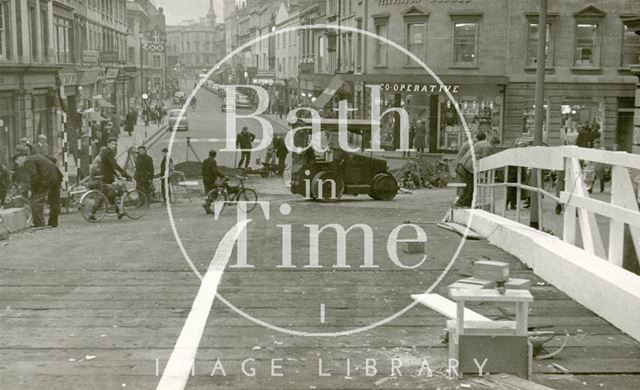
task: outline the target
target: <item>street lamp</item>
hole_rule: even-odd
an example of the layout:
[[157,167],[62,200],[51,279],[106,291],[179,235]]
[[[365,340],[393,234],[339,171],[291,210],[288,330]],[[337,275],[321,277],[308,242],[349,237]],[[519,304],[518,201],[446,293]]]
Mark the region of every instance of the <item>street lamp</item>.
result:
[[140,92],[141,94],[145,93],[144,81],[143,66],[143,41],[144,35],[143,31],[138,33],[139,40],[140,60],[140,75],[141,79]]

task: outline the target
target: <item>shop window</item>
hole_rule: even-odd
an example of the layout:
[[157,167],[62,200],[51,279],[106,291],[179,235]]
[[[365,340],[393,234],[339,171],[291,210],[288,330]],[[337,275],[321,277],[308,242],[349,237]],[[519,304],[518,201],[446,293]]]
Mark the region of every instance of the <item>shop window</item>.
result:
[[[527,62],[527,66],[536,66],[538,61],[537,55],[540,29],[539,28],[539,23],[535,22],[528,22]],[[554,40],[553,33],[553,27],[551,23],[548,23],[546,30],[545,59],[546,66],[553,66],[554,49],[553,44]]]
[[575,49],[575,65],[581,67],[596,67],[600,65],[600,48],[599,25],[596,23],[577,23],[576,26]]
[[[388,49],[386,43],[379,39],[375,39],[375,66],[387,66],[388,54]],[[379,37],[387,38],[388,32],[388,19],[378,19],[375,23],[375,32]]]
[[[459,106],[461,111],[468,126],[472,137],[474,137],[478,132],[482,132],[486,133],[488,137],[497,137],[502,140],[502,123],[503,99],[501,95],[493,96],[463,96],[458,98]],[[463,125],[461,119],[450,100],[445,96],[441,95],[439,109],[439,126],[438,143],[439,149],[444,150],[456,151],[463,143],[467,141],[467,136]]]
[[623,37],[622,60],[622,65],[636,65],[640,64],[640,35],[635,33],[635,29],[631,29],[627,23],[624,24]]
[[477,65],[478,49],[478,22],[458,22],[454,24],[454,65]]
[[[406,38],[408,50],[415,55],[419,59],[424,60],[426,57],[426,43],[427,29],[425,21],[411,21],[406,23]],[[407,56],[407,64],[412,65],[417,65],[411,58]]]
[[603,110],[603,102],[589,99],[573,98],[569,98],[564,100],[561,106],[561,141],[566,144],[575,145],[578,140],[578,136],[581,131],[587,133],[587,137],[581,138],[588,141],[586,144],[578,146],[591,147],[594,139],[599,138],[602,126]]

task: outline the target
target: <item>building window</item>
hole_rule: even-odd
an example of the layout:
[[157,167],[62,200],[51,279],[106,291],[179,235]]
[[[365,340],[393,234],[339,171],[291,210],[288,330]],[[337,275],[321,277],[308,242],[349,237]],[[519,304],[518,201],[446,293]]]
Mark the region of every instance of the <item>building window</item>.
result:
[[[527,66],[535,66],[537,63],[537,54],[539,38],[539,24],[531,22],[528,25],[528,33],[527,56]],[[547,24],[545,52],[545,61],[546,66],[553,66],[553,41],[552,33],[553,29],[551,24]]]
[[317,44],[318,51],[318,55],[316,56],[317,60],[317,72],[321,72],[323,71],[324,59],[324,37],[319,35],[318,40],[318,46]]
[[454,23],[454,65],[477,65],[478,38],[478,22],[460,22],[458,23]]
[[[375,66],[387,66],[388,49],[386,43],[379,39],[375,39]],[[387,19],[382,20],[376,20],[375,27],[375,32],[379,37],[387,38],[388,32],[388,28]]]
[[158,68],[162,67],[161,66],[161,58],[160,54],[153,54],[153,67]]
[[0,58],[6,58],[8,54],[7,53],[7,38],[5,20],[5,15],[7,14],[6,9],[6,3],[0,3]]
[[[423,22],[408,22],[406,25],[406,36],[407,46],[408,50],[421,60],[424,60],[426,57],[426,22],[422,21]],[[407,64],[417,65],[411,58],[407,56]]]
[[55,17],[55,26],[57,55],[57,59],[58,63],[66,64],[72,62],[71,55],[71,21],[63,18]]
[[576,26],[575,53],[575,65],[583,67],[594,67],[599,66],[600,61],[599,56],[600,48],[599,29],[599,25],[595,23],[577,23]]
[[636,34],[634,30],[629,28],[627,24],[624,25],[623,38],[622,61],[622,65],[635,65],[640,64],[640,35]]
[[128,50],[128,61],[131,65],[132,64],[136,63],[135,54],[135,48],[133,47],[129,47]]

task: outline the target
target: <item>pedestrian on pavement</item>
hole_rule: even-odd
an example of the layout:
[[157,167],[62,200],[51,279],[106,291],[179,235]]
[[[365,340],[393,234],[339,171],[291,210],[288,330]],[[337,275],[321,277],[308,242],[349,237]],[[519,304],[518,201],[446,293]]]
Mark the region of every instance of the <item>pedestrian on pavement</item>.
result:
[[[205,196],[209,194],[210,191],[217,187],[216,179],[226,179],[226,176],[219,170],[217,165],[216,158],[217,152],[214,150],[209,150],[209,157],[203,161],[202,170],[203,182],[205,189]],[[203,206],[207,214],[211,214],[212,212],[210,208],[213,199],[206,197],[205,202]]]
[[33,222],[33,227],[41,227],[45,226],[43,204],[45,199],[49,206],[49,217],[46,225],[54,228],[58,226],[58,217],[60,213],[60,188],[63,175],[54,163],[41,154],[37,153],[32,155],[28,155],[21,153],[17,153],[13,159],[16,165],[25,169],[29,176],[30,180],[30,197]]
[[426,127],[423,120],[419,120],[415,130],[415,134],[414,145],[416,149],[418,154],[423,153],[425,149],[426,143]]
[[[470,149],[471,143],[468,141],[463,143],[459,150],[455,160],[455,166],[457,167],[458,165],[469,150]],[[476,135],[476,142],[484,141],[486,138],[486,133],[482,132],[478,132]],[[458,182],[462,183],[466,182],[464,181],[465,175],[461,174],[456,170],[457,175],[458,179]],[[459,188],[456,194],[460,197],[463,193],[463,189]]]
[[28,138],[26,137],[22,137],[20,141],[20,144],[23,148],[24,146],[25,153],[29,155],[32,154],[33,154],[34,150],[33,145],[30,143]]
[[153,159],[147,154],[146,146],[139,146],[137,150],[138,155],[136,159],[136,166],[134,176],[136,183],[136,188],[145,194],[150,201],[152,192],[153,185],[154,171]]
[[285,168],[285,162],[288,154],[288,150],[286,146],[285,142],[283,138],[275,134],[274,138],[274,142],[275,152],[278,159],[278,173],[281,177],[283,175]]
[[244,169],[248,169],[250,164],[252,143],[255,139],[255,135],[253,133],[249,132],[247,127],[245,126],[237,136],[236,141],[236,145],[241,151],[241,157],[237,168],[241,168],[244,162]]
[[46,136],[43,134],[39,134],[37,137],[37,141],[33,147],[33,152],[35,153],[39,153],[45,156],[49,156],[49,149]]
[[[163,157],[160,166],[160,172],[158,175],[161,181],[161,191],[163,200],[166,204],[167,199],[166,198],[166,194],[165,179],[170,181],[173,174],[173,161],[170,157],[168,160],[168,170],[167,167],[168,149],[163,147],[162,152]],[[169,201],[172,202],[171,189],[171,183],[168,188],[169,190]]]
[[125,120],[125,130],[131,138],[134,127],[135,122],[133,111],[134,110],[130,109],[127,114]]
[[[474,190],[474,180],[473,157],[470,149],[462,158],[456,167],[456,171],[463,179],[466,185],[460,197],[455,204],[456,207],[471,207]],[[474,154],[476,159],[479,160],[490,155],[494,152],[496,147],[500,142],[499,137],[492,137],[490,141],[485,140],[477,142],[473,147]]]
[[196,110],[196,105],[197,101],[196,96],[193,96],[191,100],[191,106],[193,109],[195,113]]
[[91,157],[90,154],[90,138],[88,134],[86,134],[81,136],[80,150],[79,157],[80,157],[78,173],[78,179],[81,180],[86,177],[89,176],[90,172]]
[[9,186],[9,171],[0,161],[0,209],[4,206]]

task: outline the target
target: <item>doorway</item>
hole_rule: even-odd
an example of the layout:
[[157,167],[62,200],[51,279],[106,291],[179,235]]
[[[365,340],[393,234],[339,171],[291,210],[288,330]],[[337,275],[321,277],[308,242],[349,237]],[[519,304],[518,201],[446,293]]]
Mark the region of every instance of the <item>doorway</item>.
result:
[[616,142],[618,145],[618,150],[627,152],[632,153],[633,149],[634,142],[633,131],[633,125],[634,113],[627,111],[619,111],[618,116],[616,134]]

